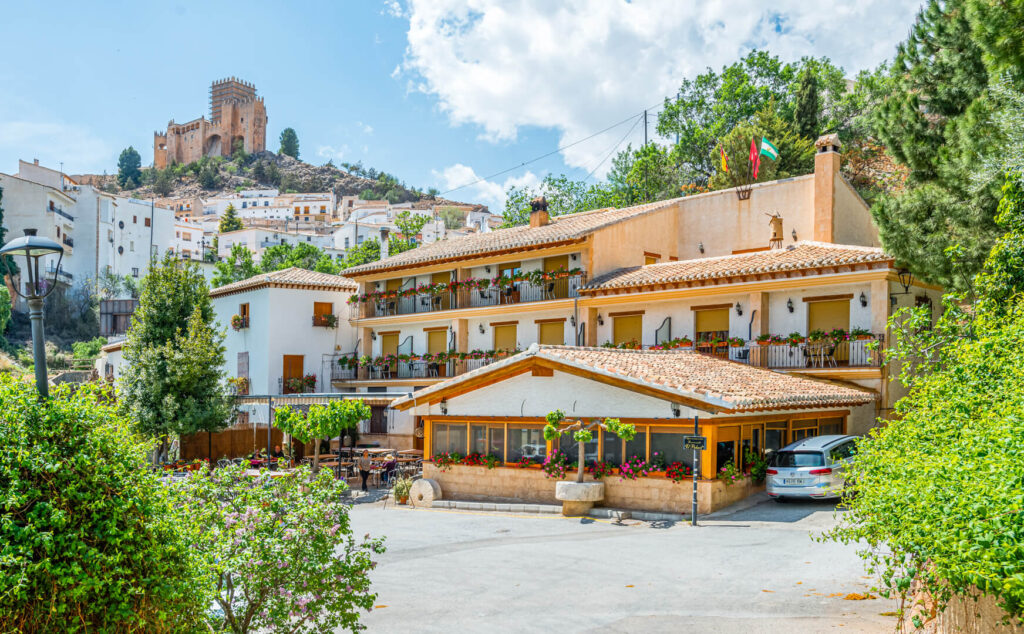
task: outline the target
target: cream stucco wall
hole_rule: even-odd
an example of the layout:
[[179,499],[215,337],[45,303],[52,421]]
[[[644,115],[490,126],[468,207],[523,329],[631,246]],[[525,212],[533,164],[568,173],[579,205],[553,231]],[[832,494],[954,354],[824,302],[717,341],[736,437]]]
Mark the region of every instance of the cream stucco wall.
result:
[[589,272],[592,278],[619,268],[641,266],[645,261],[644,253],[648,252],[660,255],[660,262],[668,261],[670,257],[679,256],[677,238],[680,203],[676,203],[664,209],[624,221],[596,231],[590,238],[593,262],[593,268]]
[[836,175],[835,180],[834,239],[835,243],[844,244],[874,246],[881,246],[877,228],[872,221],[869,207],[845,178],[841,175]]

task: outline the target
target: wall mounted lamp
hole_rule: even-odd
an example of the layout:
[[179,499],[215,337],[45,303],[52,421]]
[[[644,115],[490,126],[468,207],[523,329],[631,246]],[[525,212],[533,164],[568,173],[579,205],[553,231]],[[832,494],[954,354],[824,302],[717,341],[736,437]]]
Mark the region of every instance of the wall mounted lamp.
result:
[[447,400],[443,398],[440,402],[440,410],[442,415],[447,415],[448,411],[448,407]]
[[909,294],[909,289],[913,282],[913,276],[909,270],[905,268],[900,268],[897,274],[900,283],[904,289],[904,294]]
[[576,320],[575,315],[571,315],[569,319],[570,321],[570,325],[575,328],[576,324]]
[[789,312],[792,313],[794,312],[794,305],[792,299],[788,299],[786,305]]
[[370,336],[372,341],[376,341],[377,337],[377,336],[375,331],[371,331]]
[[868,304],[868,300],[864,292],[861,292],[859,298],[860,303],[862,307],[866,307]]
[[796,241],[798,240],[798,236],[796,231],[795,228],[794,228],[791,233],[792,237],[793,240]]
[[481,334],[485,334],[485,329],[482,323],[478,325],[479,333]]
[[737,301],[736,305],[735,303],[735,308],[737,315],[742,316],[743,312],[741,304]]
[[570,257],[572,261],[576,261],[578,259],[578,255],[574,253],[575,254],[571,254]]
[[681,413],[681,409],[679,404],[675,403],[671,403],[671,409],[673,416],[677,418],[680,417]]
[[489,274],[491,271],[491,267],[489,266],[485,266],[485,272]]
[[604,321],[602,316],[599,314],[597,315],[597,320],[598,324],[602,326],[604,325]]
[[701,254],[705,253],[705,249],[702,241],[698,243],[698,249]]

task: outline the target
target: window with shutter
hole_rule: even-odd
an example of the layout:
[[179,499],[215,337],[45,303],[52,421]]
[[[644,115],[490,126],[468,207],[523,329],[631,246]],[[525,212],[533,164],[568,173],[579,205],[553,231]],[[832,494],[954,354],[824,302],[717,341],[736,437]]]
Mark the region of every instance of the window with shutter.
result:
[[517,326],[513,324],[511,325],[494,326],[494,350],[515,350],[517,346]]
[[642,343],[642,315],[614,316],[613,331],[613,338],[616,345],[633,342]]
[[237,367],[236,376],[240,378],[249,378],[249,352],[239,352],[237,355]]
[[564,334],[565,327],[563,321],[539,324],[539,331],[538,335],[539,343],[543,345],[565,345]]

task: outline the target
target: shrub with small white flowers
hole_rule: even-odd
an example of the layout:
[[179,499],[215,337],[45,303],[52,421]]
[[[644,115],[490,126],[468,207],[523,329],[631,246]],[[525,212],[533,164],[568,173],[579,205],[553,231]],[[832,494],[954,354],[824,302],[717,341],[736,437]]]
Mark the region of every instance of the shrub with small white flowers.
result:
[[375,566],[373,556],[384,551],[382,539],[353,538],[348,515],[349,507],[341,497],[347,485],[326,471],[312,477],[305,466],[288,475],[274,475],[265,471],[257,476],[248,475],[241,466],[216,469],[210,474],[196,472],[175,487],[188,539],[198,554],[206,560],[208,574],[204,580],[217,607],[210,613],[209,624],[215,631],[229,631],[237,634],[258,631],[299,633],[333,631],[338,628],[360,631],[360,611],[370,611],[376,598],[370,587],[369,573]]

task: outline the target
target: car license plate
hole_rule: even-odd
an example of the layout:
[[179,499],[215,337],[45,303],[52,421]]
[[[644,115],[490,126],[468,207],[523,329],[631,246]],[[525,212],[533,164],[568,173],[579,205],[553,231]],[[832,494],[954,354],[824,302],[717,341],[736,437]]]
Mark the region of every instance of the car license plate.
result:
[[783,479],[783,484],[788,485],[800,485],[805,484],[805,479]]

